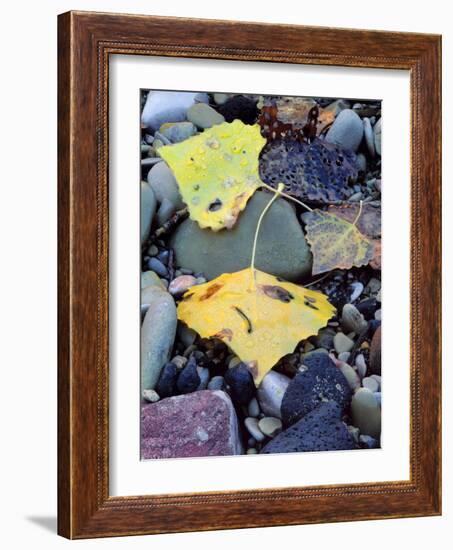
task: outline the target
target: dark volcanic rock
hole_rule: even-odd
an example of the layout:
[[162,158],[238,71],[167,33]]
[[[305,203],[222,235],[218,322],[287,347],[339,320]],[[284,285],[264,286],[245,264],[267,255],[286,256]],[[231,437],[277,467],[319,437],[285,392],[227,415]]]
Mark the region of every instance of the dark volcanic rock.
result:
[[341,412],[341,407],[334,401],[327,403],[323,403],[305,416],[295,424],[278,435],[263,448],[261,452],[266,454],[275,453],[282,453],[337,450],[349,450],[357,448],[352,437],[344,423],[340,420]]
[[225,380],[229,387],[230,394],[234,402],[240,405],[244,405],[248,404],[255,394],[256,389],[251,372],[244,363],[239,363],[239,364],[226,371]]
[[158,402],[142,406],[141,421],[141,459],[215,456],[241,454],[242,450],[238,432],[238,426],[236,414],[230,399],[224,391],[201,390],[190,394],[171,397]]
[[257,106],[257,100],[252,99],[241,95],[237,95],[230,98],[222,105],[217,107],[217,111],[222,114],[227,122],[231,122],[236,119],[239,119],[246,124],[253,124],[256,122],[259,112]]
[[195,359],[192,355],[186,365],[181,372],[177,380],[176,385],[178,393],[183,394],[194,392],[198,387],[200,383],[200,378],[197,369],[197,364]]
[[177,366],[170,362],[163,367],[158,382],[156,386],[156,391],[161,398],[169,397],[174,394],[177,376]]
[[298,373],[290,383],[283,397],[281,408],[283,424],[287,426],[293,424],[317,407],[321,403],[328,401],[333,401],[337,402],[342,412],[348,406],[352,395],[351,390],[346,379],[327,354],[316,353],[304,359],[304,365],[308,367],[306,371]]

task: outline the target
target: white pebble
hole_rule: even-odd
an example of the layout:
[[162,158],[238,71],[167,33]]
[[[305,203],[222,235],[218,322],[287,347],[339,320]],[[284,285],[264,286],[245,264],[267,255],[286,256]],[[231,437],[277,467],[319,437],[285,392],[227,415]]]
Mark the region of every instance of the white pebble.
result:
[[335,349],[337,353],[340,353],[344,351],[349,351],[353,348],[354,344],[354,341],[349,338],[344,333],[340,332],[336,333],[333,340]]
[[352,332],[356,334],[359,334],[366,329],[368,325],[362,314],[358,310],[353,304],[345,304],[342,311],[341,320],[341,324],[344,331],[349,333]]
[[263,434],[259,428],[258,424],[258,420],[256,418],[248,417],[244,420],[244,424],[249,433],[256,441],[260,442],[264,440],[265,438],[264,434]]
[[379,386],[378,382],[374,379],[370,377],[364,377],[362,381],[362,385],[363,387],[369,389],[373,393],[379,390]]
[[355,365],[357,369],[357,371],[360,377],[361,378],[365,377],[367,369],[367,366],[363,354],[358,354],[356,357],[355,361]]
[[283,397],[290,382],[289,378],[271,369],[263,379],[257,391],[257,396],[261,410],[268,415],[274,417],[281,417],[281,410],[280,410]]
[[258,417],[260,413],[260,408],[258,402],[256,398],[252,398],[248,405],[248,413],[250,417]]
[[350,285],[352,287],[353,291],[350,297],[350,301],[351,303],[358,299],[362,293],[364,289],[364,285],[360,282],[355,282]]
[[372,374],[370,377],[374,379],[378,383],[379,391],[381,387],[381,377],[380,375]]
[[354,426],[348,425],[347,428],[350,434],[353,438],[356,443],[360,442],[359,441],[359,436],[360,432],[359,428],[358,428]]
[[351,406],[353,425],[360,429],[361,434],[368,435],[377,439],[380,437],[381,425],[381,413],[379,403],[374,393],[365,388],[359,388],[352,397]]
[[150,403],[154,403],[160,400],[160,397],[155,390],[149,389],[145,389],[142,394],[144,399]]
[[351,366],[344,362],[339,365],[340,370],[346,379],[351,389],[354,390],[360,387],[360,379],[356,371]]
[[282,428],[282,423],[279,418],[271,417],[264,417],[259,421],[258,426],[262,433],[272,438],[276,435],[281,432]]
[[338,360],[342,361],[343,362],[347,362],[351,354],[350,352],[341,352],[338,356]]

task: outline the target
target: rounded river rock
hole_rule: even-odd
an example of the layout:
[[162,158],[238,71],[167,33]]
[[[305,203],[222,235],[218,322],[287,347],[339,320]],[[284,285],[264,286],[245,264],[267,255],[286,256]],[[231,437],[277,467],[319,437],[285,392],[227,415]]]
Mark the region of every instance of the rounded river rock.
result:
[[151,286],[146,289],[148,296],[147,302],[148,308],[141,329],[141,381],[142,391],[145,389],[154,389],[156,385],[163,367],[168,361],[173,346],[177,324],[176,308],[175,303],[171,295],[157,286]]
[[[234,229],[215,232],[209,229],[201,229],[196,222],[189,219],[184,221],[176,230],[170,243],[175,252],[177,265],[195,272],[203,272],[208,279],[213,279],[222,274],[242,270],[250,265],[254,236],[259,216],[272,197],[268,192],[256,192],[247,204],[246,208],[240,215]],[[256,268],[276,276],[289,280],[296,280],[311,274],[312,256],[301,227],[298,221],[293,207],[283,199],[277,199],[272,205],[263,220],[257,244]]]

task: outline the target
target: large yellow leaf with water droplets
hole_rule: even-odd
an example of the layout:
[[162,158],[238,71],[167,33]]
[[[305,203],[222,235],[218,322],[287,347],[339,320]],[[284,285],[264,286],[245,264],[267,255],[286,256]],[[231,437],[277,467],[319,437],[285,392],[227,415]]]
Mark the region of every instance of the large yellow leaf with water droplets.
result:
[[306,224],[306,234],[313,256],[313,266],[312,271],[314,275],[338,268],[343,269],[349,269],[354,266],[358,267],[366,265],[374,258],[374,244],[357,229],[356,225],[334,214],[318,210],[314,210],[303,215],[303,219]]
[[248,268],[238,272],[224,274],[205,284],[192,287],[186,292],[178,306],[178,318],[204,337],[214,337],[222,340],[249,367],[257,387],[265,375],[278,361],[281,357],[293,351],[299,342],[318,332],[336,312],[324,294],[281,280],[274,276],[258,270]]
[[259,125],[247,125],[238,120],[217,125],[180,143],[159,147],[159,154],[168,164],[175,175],[183,200],[188,206],[190,217],[203,228],[210,228],[215,231],[233,227],[240,213],[245,207],[248,200],[262,183],[258,173],[258,156],[266,141],[261,135]]

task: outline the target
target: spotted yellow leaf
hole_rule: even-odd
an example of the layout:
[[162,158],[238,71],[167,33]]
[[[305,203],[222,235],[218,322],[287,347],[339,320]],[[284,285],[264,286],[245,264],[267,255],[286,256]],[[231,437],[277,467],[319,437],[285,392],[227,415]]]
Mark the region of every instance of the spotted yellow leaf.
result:
[[215,231],[225,228],[229,229],[233,227],[240,213],[245,207],[248,200],[262,183],[258,174],[258,156],[265,143],[258,125],[245,125],[241,120],[235,120],[231,123],[221,123],[180,143],[159,147],[159,154],[168,164],[175,176],[183,199],[188,206],[190,217],[203,228],[210,228]]
[[318,210],[314,210],[303,215],[307,237],[313,256],[313,266],[312,271],[313,275],[329,271],[336,268],[349,269],[354,266],[358,267],[367,265],[374,257],[374,244],[357,229],[356,225],[334,214]]
[[281,280],[274,276],[258,270],[248,268],[234,273],[226,273],[207,283],[192,287],[186,292],[178,306],[178,318],[204,337],[214,337],[222,340],[249,368],[253,377],[257,387],[265,375],[278,361],[281,357],[293,351],[299,342],[318,332],[336,312],[324,294]]

